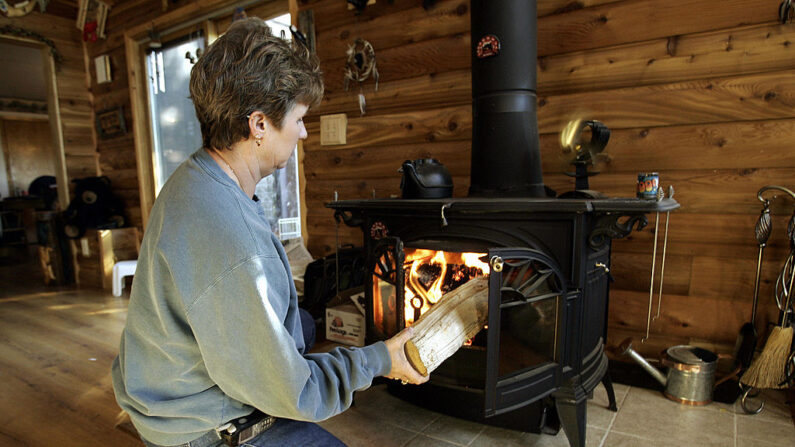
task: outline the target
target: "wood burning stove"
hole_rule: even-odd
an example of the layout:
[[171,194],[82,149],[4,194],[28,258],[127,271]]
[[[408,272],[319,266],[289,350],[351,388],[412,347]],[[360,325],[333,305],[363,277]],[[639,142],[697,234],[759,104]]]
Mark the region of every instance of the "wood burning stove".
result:
[[489,199],[484,198],[410,200],[395,199],[338,201],[328,204],[347,225],[362,227],[368,268],[365,290],[367,343],[389,338],[411,323],[426,309],[433,305],[432,288],[436,285],[444,292],[476,275],[489,275],[489,324],[472,340],[431,374],[430,382],[420,387],[394,387],[397,393],[416,403],[459,417],[527,431],[557,430],[557,414],[573,446],[584,443],[586,397],[604,377],[608,365],[604,352],[611,240],[646,224],[645,212],[674,210],[678,205],[671,199],[655,202],[633,199],[608,199],[594,200],[541,198]]
[[635,199],[608,199],[586,194],[570,199],[557,198],[542,183],[536,119],[536,51],[535,47],[536,9],[535,1],[517,0],[502,1],[472,0],[473,130],[471,185],[468,198],[355,200],[330,202],[337,220],[363,229],[367,271],[365,289],[367,343],[389,338],[414,321],[437,301],[441,294],[475,276],[489,275],[489,324],[433,372],[428,383],[417,387],[390,384],[390,390],[413,402],[447,414],[496,425],[537,432],[564,429],[572,446],[585,446],[586,399],[607,373],[605,344],[611,241],[647,225],[646,213],[668,211],[679,207],[673,199],[654,201]]

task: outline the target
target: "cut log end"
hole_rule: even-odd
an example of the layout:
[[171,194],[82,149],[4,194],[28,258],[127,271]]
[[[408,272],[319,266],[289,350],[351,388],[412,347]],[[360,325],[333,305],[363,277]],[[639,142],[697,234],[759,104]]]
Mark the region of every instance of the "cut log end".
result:
[[413,368],[423,376],[425,377],[428,376],[428,372],[427,368],[422,360],[418,349],[414,342],[410,340],[405,343],[404,349],[407,359]]

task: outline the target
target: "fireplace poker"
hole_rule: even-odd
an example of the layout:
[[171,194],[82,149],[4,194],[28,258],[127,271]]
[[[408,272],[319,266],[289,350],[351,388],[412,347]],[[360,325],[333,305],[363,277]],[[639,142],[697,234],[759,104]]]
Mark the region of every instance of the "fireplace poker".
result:
[[[664,277],[667,243],[669,223],[670,211],[666,211],[666,215],[665,228],[663,249],[661,266],[660,279],[659,289],[658,294],[658,303],[657,310],[656,314],[654,318],[656,320],[660,317],[661,309],[662,293]],[[668,198],[671,199],[674,197],[674,189],[673,185],[669,185],[668,192]]]
[[742,326],[738,335],[736,355],[735,358],[735,366],[740,366],[744,369],[748,368],[750,364],[754,354],[758,340],[758,334],[755,324],[755,320],[757,309],[763,254],[772,229],[772,222],[769,208],[770,204],[770,200],[763,200],[763,207],[755,227],[755,236],[759,247],[755,283],[753,297],[751,319]]
[[[653,249],[653,254],[651,272],[649,298],[646,333],[640,342],[644,343],[649,337],[653,304],[653,283],[655,271],[656,257],[660,214],[657,210],[655,221],[655,225]],[[659,202],[663,199],[664,195],[663,189],[658,187],[656,201]]]

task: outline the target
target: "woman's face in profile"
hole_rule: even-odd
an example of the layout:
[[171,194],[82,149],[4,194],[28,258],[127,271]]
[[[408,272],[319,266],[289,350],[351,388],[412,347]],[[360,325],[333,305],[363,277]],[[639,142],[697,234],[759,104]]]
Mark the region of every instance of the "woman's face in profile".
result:
[[302,119],[308,110],[308,106],[297,102],[288,112],[285,116],[282,129],[278,129],[274,126],[270,125],[266,134],[266,139],[263,150],[260,155],[265,163],[264,166],[268,166],[273,163],[273,169],[280,169],[285,167],[297,144],[298,140],[307,138],[307,132]]

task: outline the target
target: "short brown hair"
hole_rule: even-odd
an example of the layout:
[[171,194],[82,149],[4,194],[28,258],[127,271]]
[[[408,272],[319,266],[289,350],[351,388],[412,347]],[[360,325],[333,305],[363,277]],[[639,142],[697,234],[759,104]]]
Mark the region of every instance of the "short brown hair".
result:
[[263,20],[256,18],[249,18],[233,23],[226,33],[217,39],[199,59],[191,70],[190,93],[201,128],[204,148],[227,149],[233,144],[249,137],[248,115],[259,110],[278,128],[282,128],[284,117],[297,102],[310,106],[319,104],[323,94],[323,81],[317,58],[299,42],[292,43],[274,36]]

